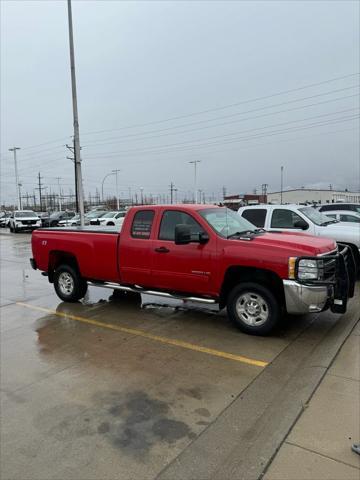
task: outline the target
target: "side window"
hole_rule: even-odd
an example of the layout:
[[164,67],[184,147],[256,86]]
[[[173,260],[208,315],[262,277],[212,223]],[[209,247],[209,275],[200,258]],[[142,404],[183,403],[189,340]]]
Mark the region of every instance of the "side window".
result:
[[189,226],[191,230],[191,235],[198,234],[203,231],[203,229],[198,222],[193,219],[194,218],[187,213],[173,210],[169,210],[164,212],[161,222],[159,234],[159,239],[162,240],[175,241],[175,229],[176,225],[180,224],[184,224]]
[[284,209],[275,209],[272,216],[271,225],[272,228],[296,228],[295,223],[299,221],[303,223],[303,219],[299,215],[294,212],[290,210]]
[[329,213],[327,214],[326,215],[326,216],[336,219],[336,214]]
[[349,222],[360,223],[360,219],[352,215],[348,214],[341,214],[340,217],[340,221]]
[[322,212],[334,210],[337,208],[335,207],[334,206],[330,204],[331,205],[326,205],[322,206],[319,210]]
[[242,216],[243,217],[251,223],[257,227],[264,227],[265,223],[266,214],[267,210],[265,209],[247,209],[243,211]]
[[144,239],[149,239],[151,234],[151,230],[153,222],[154,216],[154,211],[150,210],[142,210],[144,211],[139,211],[135,214],[132,225],[131,230],[131,235],[133,238]]
[[125,216],[126,215],[122,212],[120,213],[118,213],[115,218],[117,219]]

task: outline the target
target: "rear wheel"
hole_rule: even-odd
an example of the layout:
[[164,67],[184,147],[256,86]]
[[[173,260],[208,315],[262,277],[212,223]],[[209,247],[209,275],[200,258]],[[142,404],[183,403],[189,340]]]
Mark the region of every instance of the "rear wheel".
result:
[[71,266],[67,265],[60,265],[56,270],[54,276],[54,287],[57,294],[63,301],[70,302],[75,302],[84,297],[86,293],[87,289],[87,284],[82,278],[80,274],[76,269]]
[[269,334],[280,320],[281,312],[281,308],[279,302],[270,289],[260,284],[250,283],[242,283],[233,288],[229,295],[227,305],[228,316],[237,327],[243,332],[255,335],[265,335]]

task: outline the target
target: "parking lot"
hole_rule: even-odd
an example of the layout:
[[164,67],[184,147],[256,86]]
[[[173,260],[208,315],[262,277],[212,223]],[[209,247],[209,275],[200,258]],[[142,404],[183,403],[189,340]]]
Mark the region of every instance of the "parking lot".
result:
[[29,234],[11,234],[4,230],[0,234],[1,260],[1,457],[2,479],[92,479],[259,478],[323,376],[341,346],[358,321],[359,288],[349,305],[348,312],[342,316],[324,312],[317,315],[287,318],[272,337],[253,337],[241,333],[229,323],[224,312],[173,301],[165,303],[154,297],[113,298],[111,290],[91,287],[82,303],[66,304],[60,301],[46,278],[30,268],[31,247]]

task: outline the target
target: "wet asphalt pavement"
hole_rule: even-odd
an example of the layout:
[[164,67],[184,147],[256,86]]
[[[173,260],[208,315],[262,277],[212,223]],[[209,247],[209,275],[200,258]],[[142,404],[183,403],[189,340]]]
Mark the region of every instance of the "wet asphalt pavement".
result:
[[[1,470],[0,479],[95,479],[216,478],[219,466],[229,458],[225,439],[228,435],[244,449],[242,426],[230,421],[231,427],[221,427],[223,418],[241,410],[239,402],[243,394],[264,383],[249,405],[244,403],[244,411],[251,406],[256,424],[257,401],[260,416],[261,403],[268,394],[267,384],[273,386],[287,379],[281,373],[288,363],[285,357],[293,349],[294,358],[298,359],[307,348],[312,356],[316,345],[331,341],[333,329],[340,329],[336,337],[345,336],[358,317],[358,295],[345,319],[327,312],[319,315],[288,318],[272,338],[252,337],[241,333],[230,324],[222,311],[176,302],[164,302],[155,297],[113,299],[111,290],[91,287],[82,303],[68,304],[60,302],[47,278],[30,268],[29,259],[31,255],[30,234],[10,234],[3,229],[0,233],[1,279]],[[219,455],[218,465],[211,465],[207,456],[222,434],[224,438],[223,446],[216,449]],[[339,347],[335,338],[331,344],[334,356]],[[196,452],[195,462],[191,452]],[[244,463],[241,468],[250,468]]]

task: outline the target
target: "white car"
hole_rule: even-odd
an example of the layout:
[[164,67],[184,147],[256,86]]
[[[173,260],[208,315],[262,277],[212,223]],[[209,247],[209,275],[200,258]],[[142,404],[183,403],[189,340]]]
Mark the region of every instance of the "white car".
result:
[[71,218],[59,221],[58,224],[59,227],[72,226],[80,225],[80,216],[81,215],[77,214]]
[[30,210],[19,210],[11,213],[8,224],[11,232],[16,233],[20,231],[33,230],[41,227],[41,220],[38,215],[34,212]]
[[90,223],[91,225],[110,226],[122,226],[126,212],[127,211],[112,211],[105,214],[101,217],[95,220],[91,220]]
[[263,228],[268,231],[284,231],[295,232],[317,236],[327,237],[341,243],[349,245],[353,252],[357,265],[360,265],[360,224],[339,222],[335,219],[329,217],[310,206],[294,205],[257,205],[255,206],[247,206],[239,208],[238,213],[240,215],[259,228]]
[[328,217],[338,220],[339,222],[360,223],[360,213],[358,213],[354,211],[344,211],[341,210],[337,211],[333,211],[325,212],[324,214]]

